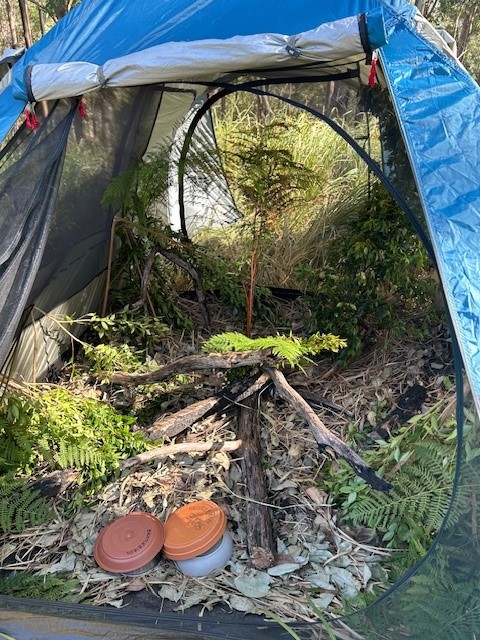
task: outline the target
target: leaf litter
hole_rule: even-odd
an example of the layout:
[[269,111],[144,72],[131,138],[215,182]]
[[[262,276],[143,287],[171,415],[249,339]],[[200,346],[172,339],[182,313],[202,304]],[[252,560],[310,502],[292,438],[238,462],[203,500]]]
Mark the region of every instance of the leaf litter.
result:
[[[319,450],[309,430],[295,413],[269,398],[262,405],[262,436],[270,507],[276,544],[275,565],[263,571],[251,568],[247,552],[242,477],[237,453],[184,454],[130,470],[109,484],[72,518],[64,519],[59,508],[53,522],[0,538],[0,555],[4,570],[33,572],[39,574],[66,574],[77,579],[88,602],[96,605],[125,606],[127,596],[144,589],[158,597],[160,610],[164,601],[169,601],[173,610],[182,611],[200,605],[202,613],[219,603],[239,612],[265,615],[272,612],[284,620],[315,621],[315,613],[306,598],[308,594],[313,607],[339,614],[348,600],[381,584],[377,567],[389,551],[369,543],[369,532],[345,530],[340,526],[341,518],[322,489],[322,469],[327,459]],[[183,503],[209,498],[218,503],[226,513],[229,531],[234,541],[234,553],[227,567],[213,575],[202,578],[185,577],[170,560],[163,559],[145,575],[133,577],[109,574],[95,564],[93,549],[98,532],[115,518],[134,511],[147,511],[163,521]],[[318,409],[319,415],[339,437],[345,438],[352,422],[358,432],[375,424],[379,403],[392,405],[400,393],[420,376],[430,351],[412,342],[394,350],[381,347],[348,370],[328,378],[311,372],[306,385],[309,391],[327,398],[343,410],[333,411],[327,407]],[[213,440],[223,441],[236,439],[234,424],[226,421],[218,429],[208,419],[194,428],[187,438],[201,437],[205,430]],[[431,388],[438,387],[442,371],[437,372]],[[59,502],[69,497],[59,496]]]

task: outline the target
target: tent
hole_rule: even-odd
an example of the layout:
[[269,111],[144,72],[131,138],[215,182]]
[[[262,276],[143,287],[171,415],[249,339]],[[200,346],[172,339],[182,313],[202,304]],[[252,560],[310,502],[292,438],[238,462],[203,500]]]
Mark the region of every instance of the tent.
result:
[[[297,80],[355,79],[364,83],[381,72],[392,99],[425,218],[426,231],[419,225],[439,272],[451,320],[453,340],[459,342],[458,370],[465,369],[476,408],[480,410],[480,306],[478,234],[480,227],[480,193],[477,170],[480,165],[480,93],[477,85],[456,60],[446,40],[404,0],[339,0],[332,2],[271,0],[255,3],[244,0],[83,0],[9,69],[0,82],[0,214],[0,327],[0,365],[6,365],[13,343],[19,339],[25,359],[14,366],[27,377],[41,373],[28,367],[29,355],[40,325],[46,367],[58,352],[59,338],[38,311],[68,313],[73,309],[97,309],[102,293],[112,218],[99,204],[107,183],[147,150],[153,137],[172,139],[192,106],[200,106],[213,86],[231,91],[236,78],[254,76],[264,83]],[[365,610],[347,618],[349,628],[365,638],[473,638],[480,629],[478,598],[480,588],[475,469],[460,445],[455,484],[471,484],[471,507],[451,522],[447,518],[431,552],[391,590]],[[0,602],[0,631],[18,639],[59,638],[149,638],[218,637],[243,639],[291,637],[276,624],[252,619],[204,618],[65,605],[1,597]],[[301,638],[323,638],[321,623],[293,626]],[[44,101],[51,107],[37,130],[31,132],[41,111],[33,112],[33,105]],[[88,121],[82,121],[78,103],[81,96],[89,112]],[[339,622],[338,637],[348,637]],[[459,384],[459,425],[462,404]],[[253,82],[248,90],[259,90]]]

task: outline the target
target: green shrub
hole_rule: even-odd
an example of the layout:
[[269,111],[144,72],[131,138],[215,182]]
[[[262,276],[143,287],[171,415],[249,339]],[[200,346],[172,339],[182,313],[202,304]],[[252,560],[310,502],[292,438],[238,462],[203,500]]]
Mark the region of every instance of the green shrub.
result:
[[448,511],[453,487],[453,479],[456,457],[456,433],[453,421],[438,425],[438,407],[427,414],[416,416],[388,441],[381,441],[377,447],[364,453],[363,458],[380,476],[392,483],[393,487],[388,493],[382,493],[374,490],[362,479],[354,475],[349,467],[342,462],[331,471],[331,476],[326,479],[330,497],[341,511],[343,521],[354,526],[362,525],[372,529],[386,547],[395,550],[394,563],[395,571],[400,571],[410,566],[426,554]]
[[357,356],[363,348],[374,341],[380,331],[388,329],[400,336],[404,331],[412,329],[412,319],[431,309],[436,285],[428,276],[429,262],[428,256],[410,225],[404,213],[381,185],[376,183],[372,188],[370,197],[354,219],[349,221],[343,234],[331,242],[326,266],[317,271],[311,270],[305,274],[306,286],[311,292],[308,299],[313,314],[312,327],[343,336],[348,342],[342,356],[349,358]]

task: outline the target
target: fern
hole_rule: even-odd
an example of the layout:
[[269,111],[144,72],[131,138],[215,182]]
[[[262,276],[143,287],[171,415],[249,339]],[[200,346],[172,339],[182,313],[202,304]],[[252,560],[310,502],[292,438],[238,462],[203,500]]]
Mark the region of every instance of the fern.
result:
[[34,457],[32,452],[35,442],[36,434],[29,429],[29,413],[25,411],[25,407],[24,402],[20,399],[11,397],[7,394],[4,400],[4,406],[0,408],[0,473],[7,473],[14,472],[19,469],[26,470]]
[[[48,471],[63,468],[72,468],[82,471],[77,484],[82,484],[84,493],[98,489],[108,478],[117,474],[122,460],[154,445],[139,433],[133,433],[131,428],[136,421],[133,417],[120,414],[107,405],[92,398],[79,397],[64,389],[53,389],[48,391],[31,391],[31,398],[8,396],[0,408],[0,415],[7,424],[7,428],[0,432],[0,448],[3,452],[0,462],[0,470],[14,475],[27,473],[34,465]],[[23,409],[13,415],[9,408],[21,405]]]
[[336,336],[317,333],[307,339],[291,336],[279,335],[252,339],[238,332],[227,332],[211,337],[203,346],[202,351],[222,353],[236,351],[271,350],[273,355],[287,362],[292,366],[297,366],[309,356],[316,354],[323,350],[337,351],[346,345],[345,341]]
[[8,475],[0,478],[0,530],[6,533],[14,531],[21,532],[28,526],[36,526],[44,522],[50,518],[52,514],[47,502],[45,498],[36,491],[31,490],[27,485],[26,481],[22,479],[16,479]]
[[4,576],[0,576],[0,594],[10,596],[25,598],[32,598],[53,601],[79,602],[82,598],[79,593],[80,591],[80,583],[75,579],[69,579],[65,580],[57,576],[42,576],[25,573],[17,573]]
[[95,468],[103,475],[106,471],[106,461],[101,452],[90,448],[90,443],[87,441],[83,443],[78,442],[72,443],[61,442],[58,450],[53,455],[54,460],[60,468],[65,469],[69,468],[78,469]]
[[415,446],[414,455],[395,478],[393,490],[387,494],[366,490],[363,494],[361,500],[356,500],[346,509],[345,517],[355,525],[362,523],[376,530],[386,530],[395,522],[412,520],[421,524],[427,536],[439,528],[447,512],[450,500],[452,480],[452,465],[445,466],[443,462],[446,455],[451,457],[452,447],[431,439],[418,442]]
[[362,486],[353,500],[344,506],[344,518],[354,525],[362,524],[378,532],[388,548],[405,549],[405,563],[410,564],[426,553],[431,544],[434,535],[441,525],[448,511],[451,497],[454,456],[454,449],[451,445],[432,438],[427,438],[413,444],[413,454],[409,455],[408,461],[393,478],[393,489],[387,494],[373,491],[368,485]]

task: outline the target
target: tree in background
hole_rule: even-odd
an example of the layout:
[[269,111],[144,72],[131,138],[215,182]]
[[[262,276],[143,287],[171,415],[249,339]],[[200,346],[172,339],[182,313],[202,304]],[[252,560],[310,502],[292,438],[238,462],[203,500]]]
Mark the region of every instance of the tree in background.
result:
[[456,41],[457,51],[457,56],[471,74],[478,80],[480,76],[479,72],[480,44],[480,0],[415,0],[416,7],[434,26],[445,28]]
[[0,53],[5,47],[12,48],[24,46],[29,47],[81,0],[5,0],[0,3]]

